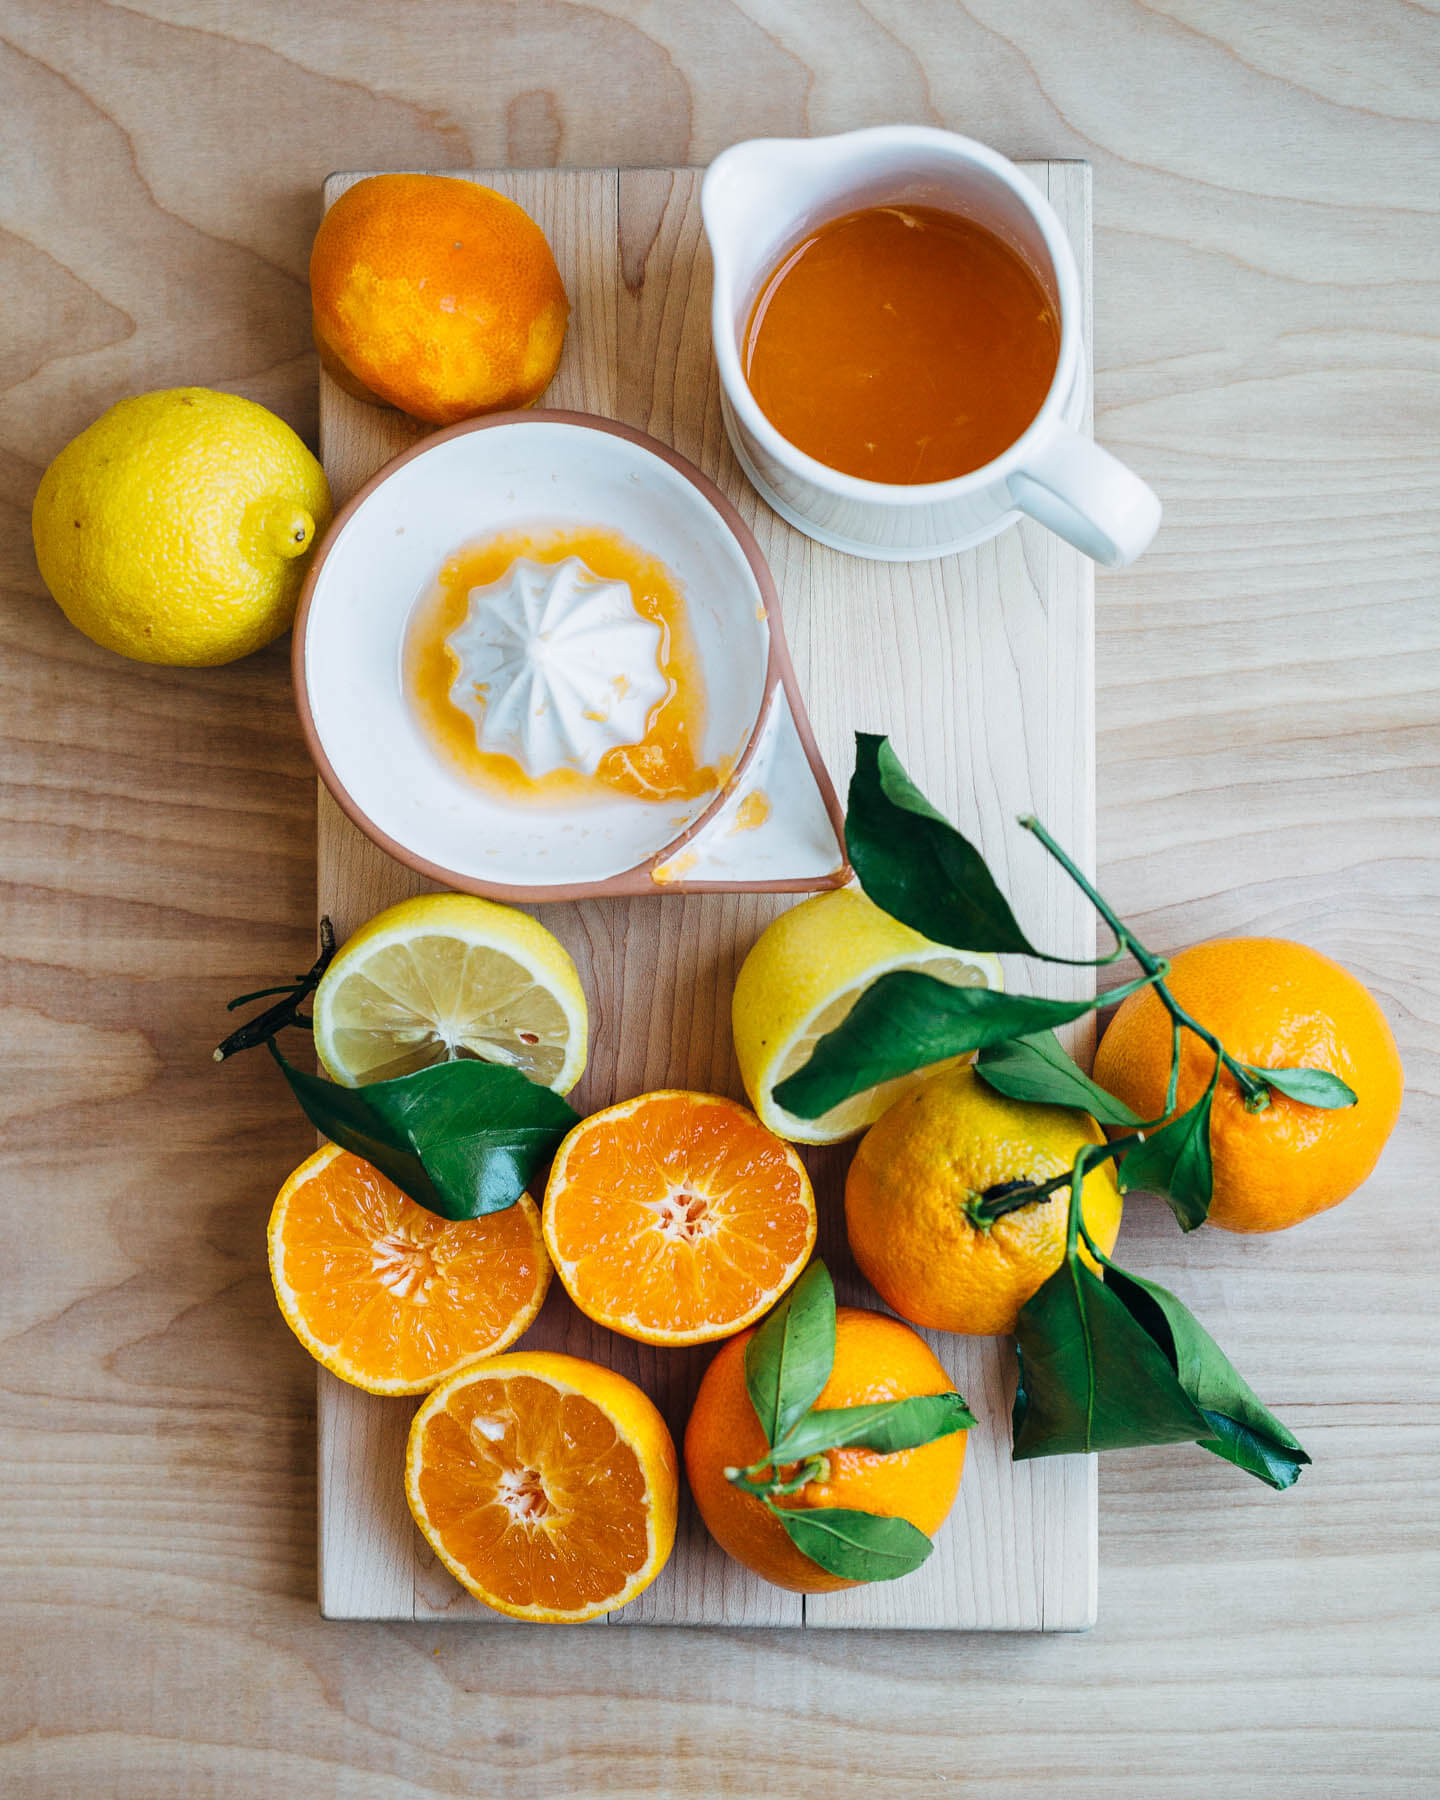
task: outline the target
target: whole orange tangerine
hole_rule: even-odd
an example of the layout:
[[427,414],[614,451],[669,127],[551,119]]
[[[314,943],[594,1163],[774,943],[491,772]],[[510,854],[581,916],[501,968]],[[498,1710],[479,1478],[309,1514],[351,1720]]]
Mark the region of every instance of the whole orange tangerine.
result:
[[[1397,1119],[1403,1091],[1403,1072],[1391,1028],[1369,991],[1339,963],[1302,944],[1274,938],[1234,938],[1193,946],[1174,957],[1166,985],[1180,1006],[1219,1038],[1227,1052],[1248,1068],[1322,1068],[1342,1078],[1359,1097],[1353,1108],[1321,1109],[1302,1104],[1273,1089],[1267,1106],[1252,1112],[1230,1072],[1222,1070],[1213,1104],[1210,1133],[1214,1186],[1208,1222],[1238,1233],[1286,1229],[1341,1202],[1369,1176]],[[1147,1119],[1164,1109],[1172,1052],[1172,1026],[1162,1003],[1149,987],[1123,1002],[1101,1041],[1094,1063],[1095,1081]],[[1188,1030],[1182,1034],[1177,1112],[1192,1106],[1206,1090],[1214,1067],[1214,1052]]]
[[489,188],[462,178],[420,174],[385,174],[364,179],[341,194],[323,218],[312,248],[310,274],[314,334],[321,362],[349,393],[393,406],[431,424],[446,425],[488,412],[531,406],[548,386],[559,362],[570,306],[552,253],[541,229],[518,205]]
[[[1022,1308],[1064,1261],[1067,1237],[1068,1187],[985,1223],[981,1203],[1011,1182],[1041,1183],[1070,1170],[1080,1149],[1106,1141],[1095,1120],[1080,1111],[1006,1098],[988,1086],[971,1067],[962,1065],[927,1076],[892,1106],[865,1135],[847,1173],[845,1204],[848,1240],[861,1272],[893,1310],[922,1328],[976,1335],[1013,1333]],[[1083,1214],[1089,1235],[1107,1256],[1118,1236],[1123,1202],[1108,1164],[1091,1167],[1083,1182]],[[1082,1242],[1080,1255],[1096,1267]]]
[[[858,1584],[821,1569],[795,1546],[779,1521],[761,1499],[727,1480],[726,1467],[747,1467],[765,1455],[768,1445],[746,1388],[744,1358],[752,1330],[727,1341],[706,1370],[685,1432],[684,1457],[689,1485],[707,1529],[728,1554],[765,1579],[796,1592],[830,1592]],[[961,1430],[911,1450],[887,1453],[851,1447],[828,1452],[829,1475],[775,1501],[781,1507],[850,1509],[907,1520],[928,1536],[940,1527],[955,1501],[965,1458],[966,1433]],[[947,1372],[918,1334],[896,1319],[866,1309],[837,1307],[835,1354],[831,1375],[814,1404],[817,1411],[955,1391]]]

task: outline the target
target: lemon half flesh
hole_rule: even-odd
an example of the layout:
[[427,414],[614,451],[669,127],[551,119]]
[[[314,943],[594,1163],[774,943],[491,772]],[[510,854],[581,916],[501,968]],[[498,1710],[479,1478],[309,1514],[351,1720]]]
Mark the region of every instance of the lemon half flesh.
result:
[[336,1083],[352,1087],[402,1076],[435,1064],[470,1057],[517,1068],[531,1079],[564,1095],[578,1082],[586,1064],[588,1025],[586,1001],[573,960],[549,930],[524,913],[474,896],[433,893],[405,901],[380,913],[348,940],[332,961],[316,992],[313,1013],[315,1046],[321,1065]]

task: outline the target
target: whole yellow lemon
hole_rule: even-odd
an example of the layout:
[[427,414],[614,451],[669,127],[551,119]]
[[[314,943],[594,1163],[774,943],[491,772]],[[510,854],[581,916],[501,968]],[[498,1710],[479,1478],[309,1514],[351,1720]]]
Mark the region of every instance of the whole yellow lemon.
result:
[[42,579],[70,621],[94,641],[131,659],[166,665],[206,666],[227,663],[261,648],[289,629],[312,546],[332,518],[328,483],[318,462],[291,428],[255,401],[201,387],[150,392],[117,403],[64,448],[43,475],[31,513],[34,545]]

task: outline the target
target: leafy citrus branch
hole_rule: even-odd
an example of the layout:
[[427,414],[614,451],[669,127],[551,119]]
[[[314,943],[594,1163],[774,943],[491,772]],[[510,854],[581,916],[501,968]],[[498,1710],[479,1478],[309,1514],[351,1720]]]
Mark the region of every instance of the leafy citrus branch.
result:
[[[1019,819],[1020,825],[1034,836],[1088,898],[1115,938],[1117,955],[1128,952],[1151,980],[1151,985],[1172,1020],[1175,1034],[1172,1058],[1172,1085],[1178,1082],[1179,1036],[1181,1029],[1191,1031],[1215,1051],[1240,1088],[1248,1111],[1263,1111],[1270,1103],[1270,1094],[1263,1081],[1226,1052],[1217,1037],[1180,1006],[1167,985],[1168,964],[1145,947],[1037,818],[1028,814]],[[1350,1099],[1343,1104],[1354,1104],[1355,1095],[1346,1087]],[[1173,1093],[1167,1111],[1174,1106]]]
[[331,919],[326,915],[320,921],[320,951],[310,970],[290,983],[259,990],[236,997],[227,1003],[227,1011],[277,994],[285,998],[248,1020],[223,1040],[213,1053],[214,1061],[220,1062],[241,1051],[264,1044],[271,1045],[278,1034],[289,1027],[310,1029],[311,1019],[298,1010],[318,986],[336,951],[336,941]]
[[[1220,1073],[1228,1072],[1252,1112],[1269,1107],[1273,1089],[1304,1105],[1331,1108],[1354,1105],[1357,1096],[1338,1076],[1321,1069],[1254,1069],[1227,1051],[1217,1036],[1180,1006],[1167,982],[1168,963],[1140,941],[1037,818],[1020,821],[1083,892],[1116,938],[1114,952],[1093,962],[1101,967],[1128,953],[1141,969],[1136,980],[1087,999],[1064,1001],[948,985],[916,970],[887,974],[867,989],[840,1025],[817,1041],[808,1062],[775,1088],[776,1101],[799,1117],[816,1118],[856,1093],[948,1058],[977,1052],[976,1071],[991,1087],[1012,1098],[1083,1109],[1105,1125],[1125,1129],[1101,1155],[1117,1158],[1120,1186],[1161,1193],[1186,1231],[1205,1222],[1214,1190],[1209,1124]],[[1036,949],[1020,926],[978,850],[934,808],[906,774],[887,738],[858,733],[856,769],[849,792],[845,840],[863,890],[884,910],[934,941],[969,951],[1011,952],[1050,962],[1072,962]],[[1081,1072],[1054,1039],[1053,1030],[1149,987],[1172,1021],[1172,1053],[1164,1113],[1143,1121]],[[1067,1175],[984,1193],[971,1202],[970,1222],[982,1229],[1027,1204],[1044,1201],[1066,1184]],[[1207,1089],[1185,1112],[1176,1115],[1183,1036],[1188,1031],[1211,1049],[1217,1061]]]
[[1081,1203],[1084,1176],[1104,1155],[1104,1146],[1087,1146],[1077,1157],[1071,1179],[1065,1255],[1060,1266],[1021,1310],[1017,1327],[1018,1384],[1013,1419],[1015,1459],[1192,1441],[1277,1490],[1291,1486],[1310,1458],[1293,1434],[1266,1409],[1201,1325],[1171,1292],[1115,1265],[1086,1230]]
[[329,917],[320,924],[321,950],[312,968],[293,983],[259,990],[230,1001],[230,1009],[277,994],[285,996],[228,1035],[213,1053],[217,1062],[262,1045],[270,1052],[306,1117],[324,1137],[375,1166],[416,1203],[448,1220],[468,1219],[512,1207],[579,1117],[562,1098],[514,1068],[475,1059],[449,1061],[356,1088],[346,1088],[293,1065],[275,1040],[287,1028],[311,1029],[313,1020],[299,1009],[318,986],[337,949]]

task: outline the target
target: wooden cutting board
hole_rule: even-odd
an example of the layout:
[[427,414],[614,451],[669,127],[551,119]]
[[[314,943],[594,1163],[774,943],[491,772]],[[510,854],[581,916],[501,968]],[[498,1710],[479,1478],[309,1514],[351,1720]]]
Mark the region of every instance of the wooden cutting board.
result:
[[[802,695],[838,790],[849,782],[855,728],[889,732],[911,774],[981,847],[1033,940],[1074,957],[1094,954],[1094,916],[1015,820],[1034,810],[1088,870],[1094,859],[1093,569],[1088,561],[1029,523],[968,554],[911,565],[863,562],[820,547],[777,519],[747,485],[725,440],[709,339],[710,266],[699,217],[699,170],[615,169],[476,172],[531,213],[551,241],[573,308],[563,360],[544,404],[607,415],[654,434],[702,467],[738,505],[773,568]],[[1009,1418],[1015,1375],[1011,1341],[930,1337],[977,1416],[959,1499],[928,1563],[907,1579],[806,1599],[754,1579],[710,1542],[686,1496],[674,1555],[660,1578],[612,1623],[1036,1630],[1078,1630],[1094,1623],[1098,1577],[1095,1458],[1011,1462]],[[788,897],[670,895],[533,908],[574,954],[591,1004],[590,1068],[571,1100],[583,1112],[662,1085],[742,1094],[730,1044],[729,999],[739,960]],[[465,1594],[436,1562],[411,1522],[403,1496],[403,1447],[414,1402],[367,1396],[319,1370],[319,1603],[326,1618],[505,1621]],[[709,1351],[650,1348],[608,1334],[579,1315],[557,1283],[526,1343],[611,1363],[657,1400],[678,1442]],[[377,911],[425,885],[359,834],[320,789],[317,898],[343,938]],[[356,402],[321,375],[321,452],[337,504],[423,431],[400,415]],[[843,1229],[845,1146],[808,1155],[821,1212],[821,1246],[844,1302],[878,1304],[850,1262]],[[1091,251],[1089,165],[1056,161],[1023,165],[1054,205],[1076,249],[1089,309]],[[1008,963],[1009,983],[1059,997],[1094,991],[1090,972]],[[359,175],[334,175],[324,188],[327,205]]]

